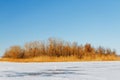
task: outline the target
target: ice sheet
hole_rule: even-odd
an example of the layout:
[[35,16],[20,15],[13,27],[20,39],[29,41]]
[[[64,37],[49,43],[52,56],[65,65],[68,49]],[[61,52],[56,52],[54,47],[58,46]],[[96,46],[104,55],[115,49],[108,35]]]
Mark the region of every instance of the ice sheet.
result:
[[43,63],[16,63],[4,62],[0,62],[0,80],[120,80],[120,62],[118,61],[112,61],[108,62],[59,62]]

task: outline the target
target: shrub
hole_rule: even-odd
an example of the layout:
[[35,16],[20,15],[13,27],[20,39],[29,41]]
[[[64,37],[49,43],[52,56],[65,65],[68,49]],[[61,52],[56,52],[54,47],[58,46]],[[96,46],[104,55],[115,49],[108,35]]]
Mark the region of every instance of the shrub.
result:
[[8,58],[23,58],[24,54],[24,50],[20,48],[22,47],[18,46],[12,46],[11,48],[10,46],[10,50],[9,48],[5,53],[3,57]]

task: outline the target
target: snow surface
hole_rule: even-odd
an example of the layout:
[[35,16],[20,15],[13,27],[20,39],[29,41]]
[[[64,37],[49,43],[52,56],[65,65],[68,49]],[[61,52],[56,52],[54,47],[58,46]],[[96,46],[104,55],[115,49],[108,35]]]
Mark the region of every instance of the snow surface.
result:
[[114,62],[60,62],[44,63],[14,63],[4,62],[0,62],[0,80],[120,80],[120,62],[118,61]]

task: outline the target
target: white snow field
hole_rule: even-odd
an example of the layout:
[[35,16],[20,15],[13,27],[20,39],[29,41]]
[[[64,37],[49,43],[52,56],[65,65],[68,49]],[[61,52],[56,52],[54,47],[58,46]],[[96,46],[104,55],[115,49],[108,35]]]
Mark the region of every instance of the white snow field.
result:
[[0,80],[120,80],[120,62],[118,61],[114,61],[116,62],[59,62],[43,63],[14,63],[4,62],[0,62]]

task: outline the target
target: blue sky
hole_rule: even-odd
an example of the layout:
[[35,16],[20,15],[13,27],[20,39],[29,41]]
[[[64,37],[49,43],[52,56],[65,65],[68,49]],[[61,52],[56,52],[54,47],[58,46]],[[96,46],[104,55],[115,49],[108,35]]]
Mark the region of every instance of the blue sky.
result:
[[100,45],[105,47],[108,48],[114,49],[120,54],[120,4],[120,0],[0,0],[0,54],[2,55],[6,49],[13,45],[24,45],[24,43],[32,41],[41,40],[45,40],[49,38],[49,37],[53,37],[60,38],[67,41],[75,41],[79,43],[80,44],[90,43],[94,46],[97,47]]

